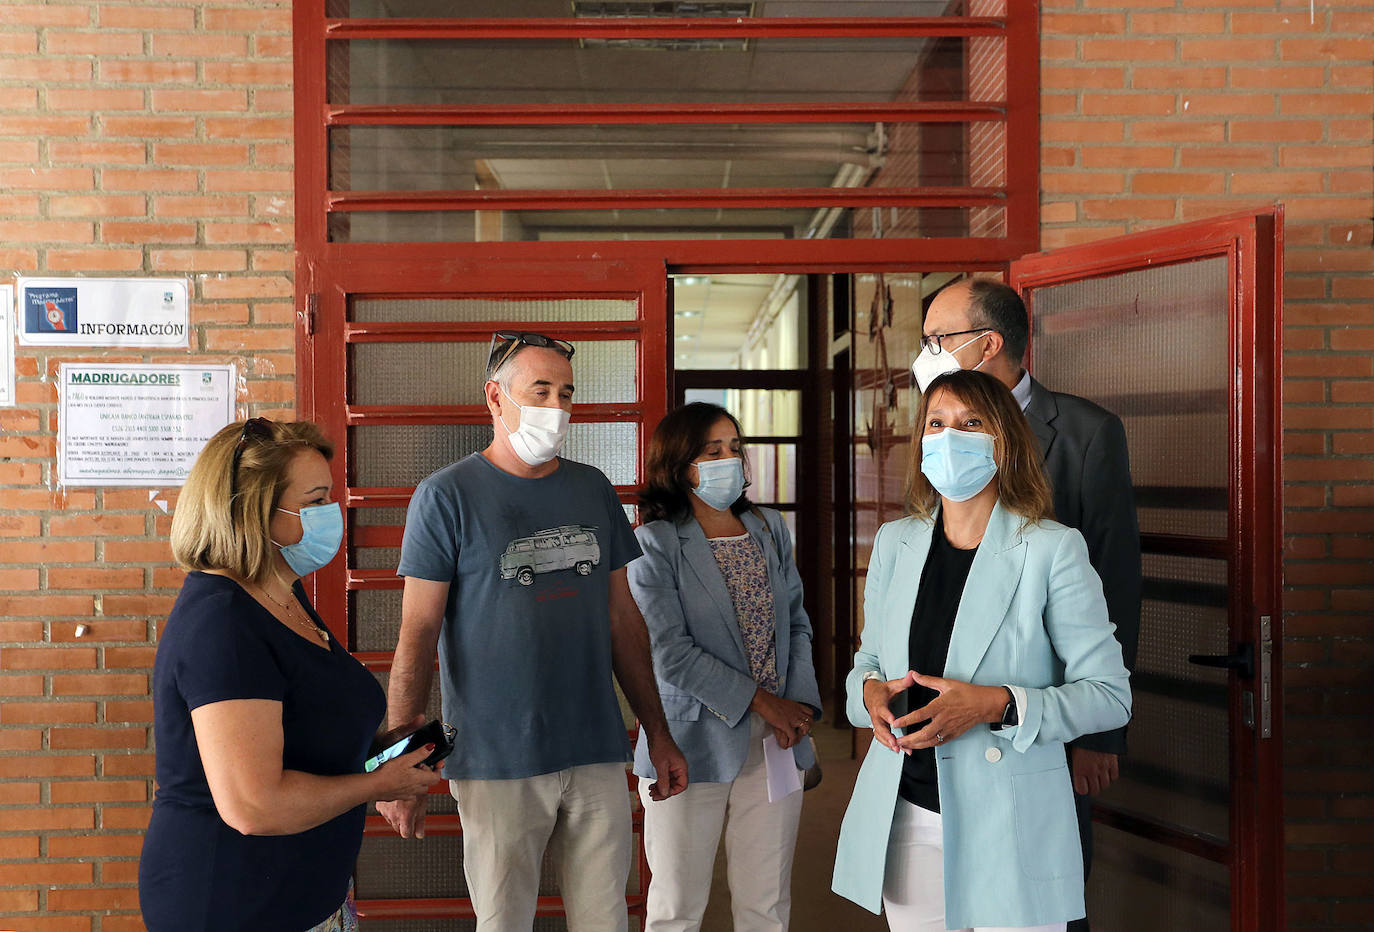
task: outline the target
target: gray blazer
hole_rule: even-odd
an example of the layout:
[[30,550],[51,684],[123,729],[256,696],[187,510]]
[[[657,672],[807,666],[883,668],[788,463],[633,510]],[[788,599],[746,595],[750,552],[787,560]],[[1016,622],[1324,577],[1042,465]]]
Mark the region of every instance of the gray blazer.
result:
[[[1109,613],[1128,670],[1134,670],[1140,619],[1142,580],[1139,530],[1134,502],[1126,436],[1120,418],[1088,400],[1072,395],[1052,392],[1032,378],[1030,401],[1025,412],[1040,445],[1053,491],[1056,520],[1083,533],[1092,565],[1101,579]],[[1125,727],[1108,732],[1085,735],[1070,743],[1086,749],[1121,754],[1126,753]]]
[[[749,707],[756,690],[730,595],[700,524],[690,516],[680,522],[657,520],[635,530],[644,555],[628,564],[628,583],[650,631],[655,672],[670,732],[686,758],[691,782],[729,783],[740,773],[749,752]],[[773,539],[755,515],[747,512],[739,516],[765,556],[773,594],[776,629],[776,657],[782,696],[807,705],[819,716],[821,704],[812,655],[812,629],[803,605],[802,583],[793,558],[790,534],[778,511],[761,509]],[[641,777],[656,778],[642,732],[635,751],[634,772]],[[809,768],[815,760],[809,737],[794,748],[798,767]]]

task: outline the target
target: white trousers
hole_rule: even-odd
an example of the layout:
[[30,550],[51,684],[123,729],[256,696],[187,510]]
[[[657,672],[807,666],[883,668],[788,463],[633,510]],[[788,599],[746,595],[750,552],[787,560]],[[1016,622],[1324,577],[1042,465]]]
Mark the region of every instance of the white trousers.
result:
[[625,767],[620,762],[581,766],[523,779],[450,781],[450,790],[457,802],[463,830],[464,872],[477,915],[477,932],[529,932],[534,923],[542,859],[546,848],[550,851],[571,932],[623,932],[627,931],[626,888],[632,853],[630,804]]
[[735,932],[783,932],[789,927],[791,874],[803,794],[799,791],[771,804],[768,799],[761,740],[770,730],[760,717],[751,713],[749,755],[740,774],[730,783],[691,783],[683,793],[664,801],[652,801],[647,793],[652,781],[640,779],[640,794],[644,807],[644,842],[652,876],[648,896],[645,932],[695,932],[700,928],[709,897],[715,859],[724,825],[727,871]]
[[[943,875],[943,841],[941,816],[898,798],[888,845],[883,894],[884,909],[891,932],[946,932]],[[988,927],[966,928],[955,932],[1048,932],[1066,932],[1066,922],[1044,925],[1017,927]]]

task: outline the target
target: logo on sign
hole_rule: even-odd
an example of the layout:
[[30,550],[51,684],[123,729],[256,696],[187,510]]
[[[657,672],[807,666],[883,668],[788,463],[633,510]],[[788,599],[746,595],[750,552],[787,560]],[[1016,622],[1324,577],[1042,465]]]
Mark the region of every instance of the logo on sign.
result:
[[28,333],[55,333],[76,334],[78,325],[77,290],[73,288],[47,288],[26,290],[25,326]]

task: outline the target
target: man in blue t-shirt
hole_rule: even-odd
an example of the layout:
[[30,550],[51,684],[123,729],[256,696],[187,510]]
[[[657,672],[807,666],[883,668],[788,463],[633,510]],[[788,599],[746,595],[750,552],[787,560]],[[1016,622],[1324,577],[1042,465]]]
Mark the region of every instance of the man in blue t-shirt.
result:
[[[641,553],[613,486],[598,469],[558,457],[569,419],[573,397],[572,344],[531,333],[500,331],[493,337],[484,391],[495,434],[489,447],[435,472],[418,485],[408,510],[398,575],[405,577],[401,627],[389,683],[388,714],[392,727],[408,723],[426,708],[437,646],[444,719],[456,727],[456,751],[444,766],[463,826],[465,875],[481,932],[532,928],[544,851],[551,850],[570,930],[626,930],[625,886],[631,861],[631,820],[625,768],[629,747],[611,676],[618,681],[645,734],[658,779],[655,797],[666,798],[686,788],[688,766],[667,730],[653,673],[647,630],[628,587],[625,565]],[[402,837],[423,837],[424,800],[378,805]]]

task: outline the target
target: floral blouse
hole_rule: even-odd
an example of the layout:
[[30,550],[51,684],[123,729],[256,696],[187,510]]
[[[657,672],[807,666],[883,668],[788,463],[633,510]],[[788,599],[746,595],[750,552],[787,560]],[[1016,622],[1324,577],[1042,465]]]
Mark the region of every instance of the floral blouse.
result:
[[735,611],[751,673],[758,685],[776,695],[780,689],[777,667],[773,594],[764,555],[748,533],[734,537],[708,538],[713,554],[725,580]]

